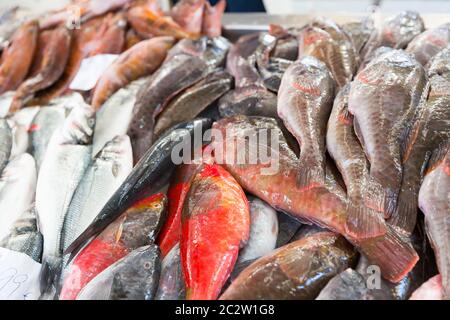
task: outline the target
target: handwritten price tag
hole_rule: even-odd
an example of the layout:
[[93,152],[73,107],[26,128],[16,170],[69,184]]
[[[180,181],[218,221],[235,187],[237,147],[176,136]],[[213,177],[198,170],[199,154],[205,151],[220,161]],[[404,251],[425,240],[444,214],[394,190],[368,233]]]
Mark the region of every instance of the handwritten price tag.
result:
[[82,60],[80,68],[75,77],[68,88],[75,90],[87,91],[93,89],[96,84],[98,80],[106,69],[117,59],[119,55],[111,54],[99,54]]
[[40,296],[39,285],[39,276],[41,268],[41,265],[25,254],[9,250],[4,248],[0,248],[0,300],[35,300]]

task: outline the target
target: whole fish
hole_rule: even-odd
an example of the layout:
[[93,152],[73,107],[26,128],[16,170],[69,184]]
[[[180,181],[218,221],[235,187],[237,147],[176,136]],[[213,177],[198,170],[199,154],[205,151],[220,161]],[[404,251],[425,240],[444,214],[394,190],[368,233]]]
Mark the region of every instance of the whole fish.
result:
[[276,245],[277,248],[283,246],[289,242],[295,235],[298,230],[302,228],[302,224],[297,220],[293,218],[287,214],[282,212],[277,212],[279,229]]
[[15,91],[8,91],[0,95],[0,118],[4,118],[8,115],[10,107],[11,104],[15,93]]
[[[200,119],[179,126],[160,138],[155,143],[135,166],[127,178],[105,205],[96,218],[86,230],[66,249],[65,253],[71,253],[74,255],[86,241],[103,230],[123,212],[132,205],[146,196],[153,194],[166,185],[170,177],[171,172],[175,166],[172,156],[172,153],[179,148],[191,148],[193,143],[195,149],[194,133],[203,135],[204,130],[210,129],[211,123],[209,119]],[[185,143],[189,140],[189,144]]]
[[29,154],[24,153],[11,160],[4,169],[0,177],[0,239],[7,237],[10,233],[13,226],[16,221],[30,206],[34,200],[34,196],[36,188],[36,170],[34,160]]
[[192,120],[194,118],[210,105],[224,94],[231,89],[233,80],[232,76],[225,71],[221,70],[218,70],[208,75],[197,83],[180,93],[170,101],[170,102],[159,115],[156,122],[154,130],[154,135],[157,137],[169,128],[179,123]]
[[186,286],[186,300],[209,300],[216,299],[232,270],[238,256],[239,251],[249,239],[250,219],[248,202],[244,193],[240,186],[228,172],[219,165],[204,164],[194,177],[183,207],[182,218],[182,233],[180,245],[182,267]]
[[33,107],[29,107],[19,110],[8,117],[8,119],[10,119],[17,123],[18,125],[22,126],[27,130],[29,131],[32,122],[37,113],[39,112],[40,108],[39,106],[35,106]]
[[290,300],[295,299],[314,299],[320,291],[332,277],[351,266],[356,257],[356,252],[344,238],[330,232],[322,232],[283,246],[272,253],[257,260],[248,267],[233,281],[228,289],[224,292],[220,298],[222,300],[263,299]]
[[30,208],[24,211],[21,216],[19,216],[11,227],[9,235],[1,240],[0,241],[0,247],[15,251],[21,252],[28,255],[37,262],[41,262],[43,243],[43,237],[37,227],[36,214],[33,203]]
[[39,173],[36,191],[36,208],[39,224],[39,229],[44,236],[43,259],[43,292],[51,294],[53,289],[52,285],[59,273],[62,254],[61,244],[63,224],[74,192],[90,162],[91,156],[91,138],[93,130],[95,113],[89,105],[81,104],[72,110],[69,116],[59,128],[55,131],[50,140]]
[[44,31],[40,33],[38,43],[36,55],[32,64],[29,77],[20,85],[16,91],[13,101],[10,108],[11,112],[17,111],[28,103],[37,91],[47,88],[57,81],[63,73],[67,63],[70,51],[71,37],[71,33],[63,26],[53,30]]
[[100,107],[112,94],[132,81],[152,73],[159,67],[164,60],[168,51],[174,43],[174,39],[170,37],[157,37],[148,40],[142,41],[123,53],[107,68],[98,81],[92,95],[92,105],[95,109],[99,109]]
[[17,89],[26,76],[32,63],[34,54],[37,46],[39,28],[37,21],[33,20],[25,23],[16,31],[11,39],[11,44],[3,50],[0,62],[0,95],[7,91]]
[[431,166],[423,181],[419,194],[419,206],[424,214],[427,234],[435,253],[438,268],[442,278],[442,292],[444,299],[450,298],[450,251],[448,246],[450,237],[449,226],[450,203],[449,199],[450,181],[450,150],[447,143],[447,148],[438,150],[434,156],[436,160],[431,162]]
[[450,23],[448,23],[435,28],[426,30],[422,33],[416,36],[408,45],[405,51],[411,53],[415,56],[416,60],[420,62],[425,67],[431,59],[438,53],[450,44]]
[[95,156],[83,176],[74,193],[64,220],[61,242],[64,251],[89,225],[96,217],[105,204],[125,179],[131,171],[133,166],[131,144],[128,136],[118,136],[105,145],[103,149]]
[[368,164],[362,147],[354,131],[353,124],[353,117],[348,110],[348,98],[350,87],[349,83],[340,90],[335,99],[332,111],[329,119],[326,140],[327,148],[329,153],[334,160],[344,180],[349,201],[347,228],[347,232],[357,238],[378,236],[387,232],[383,215],[365,205],[365,199],[371,195],[367,188],[369,173]]
[[[222,156],[215,154],[216,161],[221,161],[227,169],[245,190],[261,199],[277,210],[282,211],[301,221],[311,222],[339,233],[343,235],[375,264],[380,267],[382,276],[392,282],[398,282],[412,269],[418,260],[418,256],[414,249],[389,226],[385,235],[368,239],[356,239],[347,234],[345,226],[347,218],[347,201],[345,193],[338,184],[332,170],[327,169],[326,182],[324,186],[309,189],[298,186],[298,158],[288,146],[275,120],[269,118],[238,116],[219,120],[214,124],[213,129],[220,131],[223,138],[219,141],[213,141],[211,147],[215,150],[222,150]],[[237,154],[238,149],[241,155],[252,155],[257,152],[258,163],[254,164],[245,162],[225,161],[232,154]],[[254,143],[244,143],[250,132],[252,136],[266,136],[268,139],[259,139]],[[236,142],[241,140],[242,144]]]
[[185,297],[185,287],[181,264],[180,251],[180,247],[178,243],[172,247],[172,248],[163,259],[161,267],[161,276],[159,282],[158,289],[154,300],[183,300]]
[[439,274],[429,279],[424,283],[423,283],[421,287],[414,291],[409,300],[443,300],[442,285],[442,279],[440,274]]
[[217,37],[221,35],[222,27],[222,18],[225,10],[226,4],[226,0],[220,0],[213,6],[207,1],[205,2],[205,6],[203,14],[202,27],[202,34],[211,37]]
[[202,30],[202,26],[203,14],[205,6],[205,0],[180,0],[171,8],[170,15],[175,22],[185,31],[192,34],[199,35]]
[[[152,144],[152,140],[155,118],[165,107],[172,97],[180,92],[196,83],[223,63],[227,51],[230,43],[224,38],[219,38],[209,39],[204,37],[196,41],[190,40],[184,40],[179,42],[169,53],[165,62],[142,87],[133,110],[133,116],[127,133],[130,137],[132,141],[134,157],[134,161],[137,162],[149,148]],[[189,55],[184,51],[190,50]]]
[[84,247],[67,268],[64,273],[64,279],[61,291],[59,297],[60,300],[72,300],[76,299],[81,290],[93,279],[104,270],[137,248],[147,245],[153,242],[158,232],[164,218],[167,203],[167,199],[163,194],[159,193],[142,199],[135,203],[127,210],[123,212],[88,244]]
[[161,231],[157,240],[157,244],[160,246],[162,257],[165,257],[171,250],[175,244],[179,243],[181,236],[181,217],[185,199],[190,187],[192,180],[200,166],[199,164],[181,164],[174,171],[167,194],[169,203],[168,206],[168,215],[165,223]]
[[327,121],[332,108],[334,93],[334,85],[332,77],[325,64],[314,57],[306,56],[295,62],[288,68],[283,76],[278,95],[278,115],[283,121],[285,126],[293,135],[297,140],[301,148],[299,162],[298,182],[300,187],[311,188],[325,184],[325,142]]
[[26,152],[29,146],[29,136],[26,127],[18,123],[11,118],[7,120],[11,129],[12,137],[12,145],[11,149],[10,158],[11,159]]
[[155,294],[158,284],[161,265],[159,254],[159,250],[157,246],[152,244],[152,245],[141,247],[134,250],[121,259],[110,266],[95,277],[85,286],[77,296],[77,300],[152,300]]
[[104,146],[110,140],[117,136],[126,134],[130,122],[132,117],[133,107],[136,101],[138,91],[142,85],[146,82],[147,78],[142,78],[132,82],[123,88],[122,88],[117,91],[110,97],[105,102],[96,113],[96,121],[93,138],[93,155],[96,155]]
[[250,235],[247,244],[240,250],[237,262],[238,263],[245,261],[252,260],[266,255],[275,249],[278,235],[278,219],[276,211],[265,202],[255,197],[249,197],[250,219]]
[[374,26],[373,22],[370,18],[366,18],[359,21],[346,23],[342,25],[342,29],[349,35],[355,47],[355,50],[358,56],[362,49],[369,39],[371,35],[374,31]]
[[0,176],[8,161],[9,160],[12,148],[12,133],[8,123],[6,119],[0,119]]
[[351,86],[348,102],[348,111],[354,115],[355,129],[370,163],[370,172],[369,185],[373,189],[369,207],[384,213],[385,217],[390,217],[395,210],[402,179],[403,170],[401,160],[403,146],[405,142],[405,137],[411,124],[414,115],[422,101],[426,82],[426,75],[422,66],[408,54],[399,50],[392,50],[371,61],[356,77]]

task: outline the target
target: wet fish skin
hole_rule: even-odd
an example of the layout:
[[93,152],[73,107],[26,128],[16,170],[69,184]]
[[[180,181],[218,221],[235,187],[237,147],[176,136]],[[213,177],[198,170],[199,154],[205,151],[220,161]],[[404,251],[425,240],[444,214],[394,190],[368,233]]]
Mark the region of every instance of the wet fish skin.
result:
[[356,53],[359,54],[364,46],[367,42],[374,31],[374,27],[373,22],[370,18],[366,18],[359,21],[346,23],[342,25],[342,29],[349,35],[354,44]]
[[1,13],[0,22],[0,52],[9,45],[9,41],[11,37],[14,33],[20,26],[23,22],[22,19],[17,18],[18,8],[19,7],[15,6],[13,7],[9,7],[2,9]]
[[248,267],[232,282],[230,286],[221,296],[220,300],[263,299],[275,299],[279,300],[296,299],[314,299],[320,291],[333,276],[351,266],[356,256],[356,252],[342,237],[329,232],[322,232],[286,245],[278,249],[271,254],[257,260]]
[[135,249],[149,244],[153,242],[156,236],[164,218],[167,205],[167,199],[164,194],[158,193],[144,198],[136,202],[127,210],[123,212],[91,241],[83,248],[66,270],[64,274],[64,279],[61,292],[59,296],[59,300],[74,300],[85,286],[96,276],[108,267],[128,254]]
[[22,25],[17,31],[16,31],[11,39],[11,44],[3,50],[1,58],[0,73],[0,94],[10,90],[15,90],[25,78],[32,63],[34,53],[37,46],[38,34],[39,30],[37,21],[32,20]]
[[12,146],[12,133],[7,121],[4,119],[0,119],[0,175],[7,164],[7,163],[10,157]]
[[126,42],[125,46],[125,50],[127,50],[129,49],[136,44],[144,40],[144,39],[137,34],[133,29],[128,29],[125,40]]
[[136,249],[131,252],[123,258],[110,266],[99,274],[86,285],[77,296],[77,300],[150,300],[154,297],[158,282],[160,270],[159,248],[154,244]]
[[11,118],[10,117],[7,121],[10,128],[11,128],[12,138],[12,146],[10,155],[10,159],[12,159],[19,155],[26,153],[29,146],[29,136],[27,130],[27,128]]
[[[172,151],[175,146],[179,146],[188,137],[192,137],[195,131],[203,134],[203,130],[207,130],[211,125],[210,119],[199,119],[176,127],[158,140],[154,144],[134,167],[131,173],[106,204],[96,218],[86,230],[65,250],[65,254],[70,253],[74,255],[80,250],[82,245],[92,237],[103,230],[125,210],[138,201],[149,194],[153,194],[159,190],[168,182],[170,174],[175,166],[171,159]],[[190,144],[192,138],[188,138]]]
[[361,62],[359,66],[358,73],[362,70],[366,68],[369,63],[373,60],[377,59],[384,54],[390,52],[395,49],[389,47],[383,46],[374,50],[369,54],[365,56],[365,57],[361,59]]
[[180,247],[182,265],[186,288],[186,300],[209,300],[216,299],[230,274],[238,256],[239,249],[246,243],[249,237],[250,221],[248,202],[242,188],[227,171],[217,164],[203,164],[202,168],[198,171],[193,180],[184,204],[181,221],[182,229]]
[[205,5],[205,0],[180,0],[171,8],[170,15],[175,22],[185,31],[189,33],[197,35],[201,33],[202,29],[202,23]]
[[0,247],[15,251],[21,252],[28,255],[37,262],[40,263],[41,261],[43,242],[43,237],[37,227],[36,213],[33,203],[30,208],[23,213],[14,223],[8,236],[4,238],[0,241]]
[[298,47],[299,45],[296,33],[296,31],[292,29],[285,29],[279,25],[271,24],[269,26],[269,34],[273,36],[277,37],[277,42],[273,50],[273,57],[281,58],[293,61],[297,60],[298,56]]
[[167,255],[163,259],[161,267],[161,275],[156,295],[154,300],[181,300],[185,299],[185,286],[182,272],[180,250],[179,243],[175,244]]
[[283,76],[278,95],[278,115],[283,121],[285,126],[297,140],[301,148],[299,161],[300,169],[298,178],[300,186],[307,187],[312,187],[316,185],[323,185],[325,181],[325,142],[327,121],[332,108],[334,93],[334,83],[332,77],[324,63],[313,57],[306,56],[295,62],[288,68]]
[[291,240],[295,235],[298,230],[302,228],[302,224],[300,222],[289,215],[283,212],[278,212],[278,217],[279,231],[277,239],[276,246],[278,248],[286,244],[291,241]]
[[225,10],[226,4],[226,0],[219,0],[214,6],[210,5],[209,1],[205,1],[205,8],[203,13],[202,30],[202,34],[206,35],[209,37],[217,37],[221,35],[222,27],[222,18]]
[[327,229],[326,229],[314,224],[305,224],[300,226],[300,228],[296,231],[294,235],[289,242],[293,242],[304,238],[317,233],[327,231]]
[[412,294],[409,300],[443,300],[442,289],[442,279],[440,274],[439,274],[429,279],[419,288]]
[[158,68],[163,61],[168,51],[175,41],[170,37],[157,37],[148,40],[142,41],[120,55],[105,71],[98,81],[92,95],[92,106],[97,110],[112,94],[132,81],[152,73]]

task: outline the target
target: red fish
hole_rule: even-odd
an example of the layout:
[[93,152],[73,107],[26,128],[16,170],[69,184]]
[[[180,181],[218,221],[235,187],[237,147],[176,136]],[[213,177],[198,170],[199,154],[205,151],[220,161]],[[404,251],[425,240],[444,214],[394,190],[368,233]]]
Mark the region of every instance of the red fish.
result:
[[202,34],[211,37],[216,37],[221,35],[222,22],[222,17],[224,13],[226,6],[226,0],[220,0],[215,6],[211,6],[208,1],[205,3],[205,7],[203,15]]
[[144,245],[148,245],[154,235],[159,229],[161,224],[161,220],[165,210],[167,199],[163,194],[159,193],[146,198],[138,202],[120,216],[95,238],[80,252],[66,271],[62,288],[59,299],[64,300],[74,300],[85,285],[97,275],[112,264],[119,260],[133,250]]
[[202,21],[205,4],[205,0],[182,0],[177,2],[175,6],[171,10],[170,14],[174,21],[180,25],[184,30],[193,34],[200,34],[202,27]]
[[243,247],[249,236],[250,220],[248,201],[241,187],[231,175],[219,165],[205,164],[195,176],[185,202],[182,215],[181,259],[186,285],[186,298],[192,300],[198,299],[205,300],[217,299],[223,286],[229,276],[237,259],[239,248]]

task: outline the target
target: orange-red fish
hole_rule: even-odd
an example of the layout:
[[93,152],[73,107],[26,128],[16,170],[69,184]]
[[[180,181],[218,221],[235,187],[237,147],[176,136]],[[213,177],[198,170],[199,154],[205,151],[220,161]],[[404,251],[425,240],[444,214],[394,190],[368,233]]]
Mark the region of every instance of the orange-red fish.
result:
[[203,13],[205,6],[205,0],[182,0],[178,1],[172,9],[170,13],[171,16],[176,23],[187,32],[198,35],[202,30]]
[[211,37],[216,37],[221,35],[222,23],[222,17],[224,13],[226,6],[226,0],[220,0],[215,6],[211,6],[208,1],[206,1],[203,15],[202,34]]

